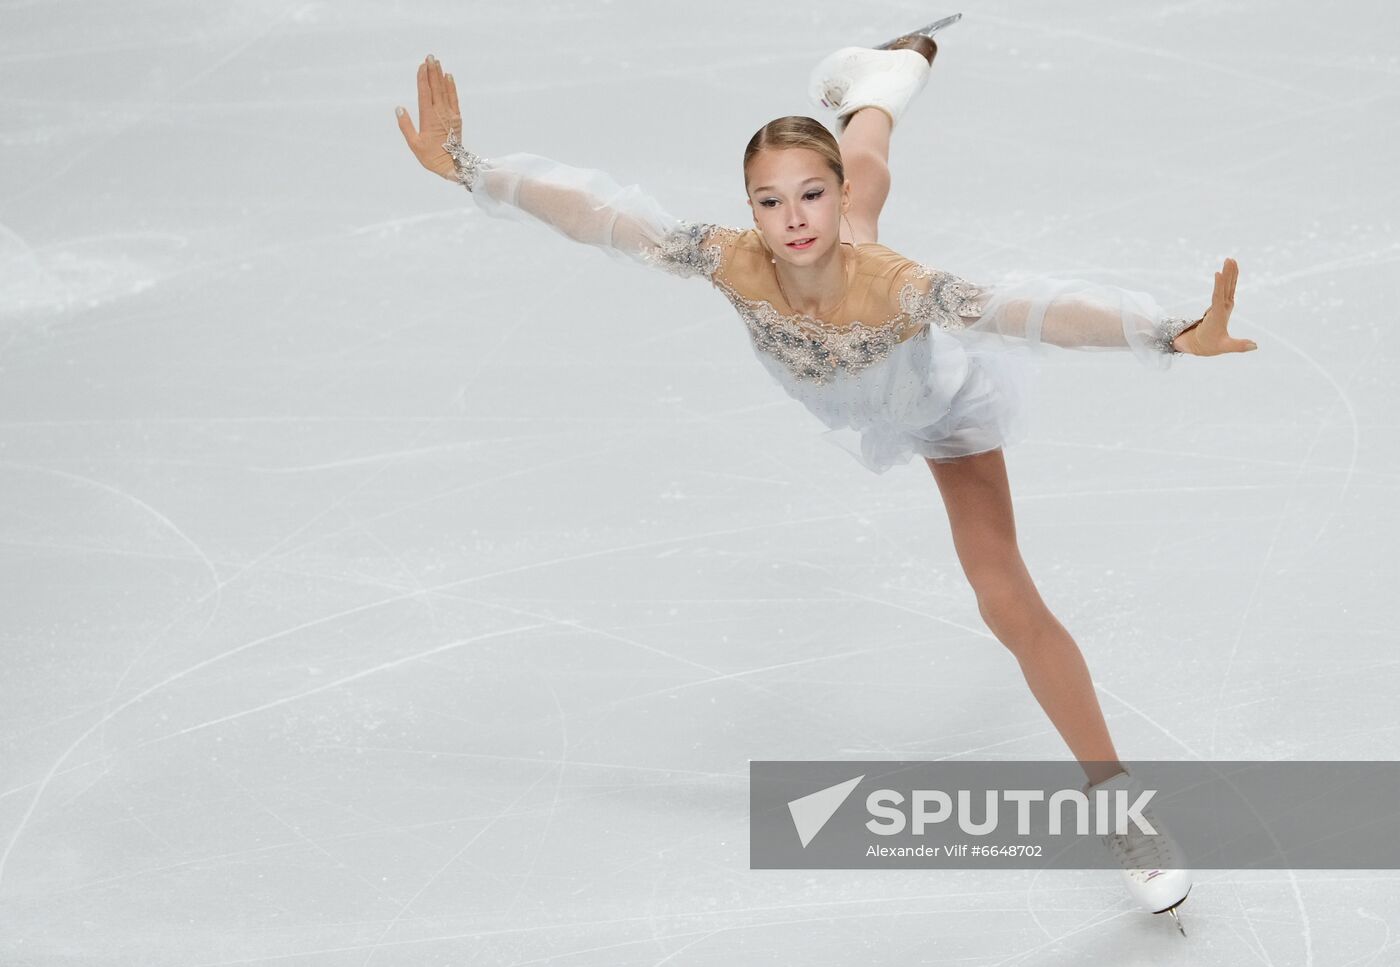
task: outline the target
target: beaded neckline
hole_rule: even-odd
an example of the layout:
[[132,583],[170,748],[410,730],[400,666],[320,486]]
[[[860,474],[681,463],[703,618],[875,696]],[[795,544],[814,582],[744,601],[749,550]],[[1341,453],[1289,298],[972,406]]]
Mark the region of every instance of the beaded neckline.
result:
[[[967,325],[961,317],[981,315],[973,299],[976,287],[949,273],[920,265],[900,288],[892,314],[875,324],[856,321],[838,326],[815,317],[780,313],[770,300],[751,298],[740,292],[719,273],[727,242],[742,234],[740,230],[708,223],[682,222],[642,256],[679,276],[701,274],[726,296],[744,321],[756,350],[784,365],[796,380],[824,383],[834,378],[841,369],[854,373],[880,362],[899,346],[929,332],[932,324],[947,331]],[[858,250],[859,243],[841,242]]]
[[[867,332],[897,328],[901,328],[899,324],[909,321],[909,313],[901,308],[880,322],[874,323],[856,320],[844,325],[837,325],[815,317],[802,314],[784,313],[770,300],[745,296],[727,282],[716,280],[715,285],[729,297],[731,302],[741,302],[754,309],[761,309],[765,315],[795,324],[806,323],[825,332],[840,334],[863,330]],[[903,288],[913,290],[912,284],[908,284]]]

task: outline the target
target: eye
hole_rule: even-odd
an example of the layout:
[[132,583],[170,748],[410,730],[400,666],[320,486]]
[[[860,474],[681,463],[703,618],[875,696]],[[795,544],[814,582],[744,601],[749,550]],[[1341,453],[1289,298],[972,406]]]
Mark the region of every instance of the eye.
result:
[[[810,201],[820,197],[824,193],[824,189],[814,189],[804,195],[804,199]],[[760,204],[764,207],[772,207],[769,202],[777,203],[777,199],[768,198],[761,201]]]

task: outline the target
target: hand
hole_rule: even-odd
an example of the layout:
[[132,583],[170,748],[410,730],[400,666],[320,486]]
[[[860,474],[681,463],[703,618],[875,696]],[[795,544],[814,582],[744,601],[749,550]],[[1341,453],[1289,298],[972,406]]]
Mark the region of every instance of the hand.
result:
[[425,168],[449,180],[456,180],[456,172],[452,156],[441,147],[453,131],[460,137],[462,126],[455,83],[451,74],[444,75],[440,62],[430,53],[416,71],[420,122],[419,130],[415,132],[411,117],[403,107],[396,107],[399,126],[411,150]]
[[1228,321],[1234,304],[1235,287],[1238,276],[1238,266],[1234,259],[1226,258],[1222,270],[1215,273],[1215,282],[1212,303],[1202,320],[1178,335],[1174,341],[1175,348],[1192,355],[1205,356],[1257,350],[1257,342],[1231,337],[1227,330]]

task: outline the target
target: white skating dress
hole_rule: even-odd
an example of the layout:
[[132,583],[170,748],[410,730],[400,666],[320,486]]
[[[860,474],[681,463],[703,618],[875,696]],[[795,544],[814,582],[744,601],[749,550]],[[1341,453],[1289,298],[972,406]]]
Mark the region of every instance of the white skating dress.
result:
[[781,386],[829,428],[821,435],[878,474],[917,455],[943,461],[1012,445],[1026,436],[1035,355],[1043,354],[1047,345],[1078,349],[1131,351],[1147,368],[1163,370],[1177,353],[1170,341],[1195,321],[1167,316],[1149,294],[1081,280],[1044,277],[978,284],[909,259],[876,242],[847,247],[848,290],[844,301],[823,320],[795,313],[782,297],[769,255],[758,231],[676,219],[637,185],[623,187],[603,171],[571,166],[523,151],[489,159],[475,155],[454,138],[443,144],[457,163],[458,178],[482,210],[493,216],[547,225],[570,239],[595,246],[613,257],[662,269],[676,276],[705,278],[730,301],[745,324],[758,359]]

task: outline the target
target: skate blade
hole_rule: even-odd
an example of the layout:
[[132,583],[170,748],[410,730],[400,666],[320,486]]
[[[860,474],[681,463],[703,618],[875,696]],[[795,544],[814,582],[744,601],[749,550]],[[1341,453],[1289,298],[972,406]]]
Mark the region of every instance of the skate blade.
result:
[[1186,934],[1180,920],[1175,907],[1171,907],[1165,912],[1169,912],[1182,936],[1186,936]]
[[1186,894],[1176,903],[1171,906],[1159,911],[1154,912],[1158,914],[1166,912],[1170,914],[1182,936],[1187,936],[1176,910],[1189,896],[1194,884],[1187,888]]
[[962,18],[962,13],[958,13],[939,20],[913,31],[908,32],[879,45],[872,49],[889,49],[893,44],[906,37],[916,35],[930,36],[942,28],[957,22]]

